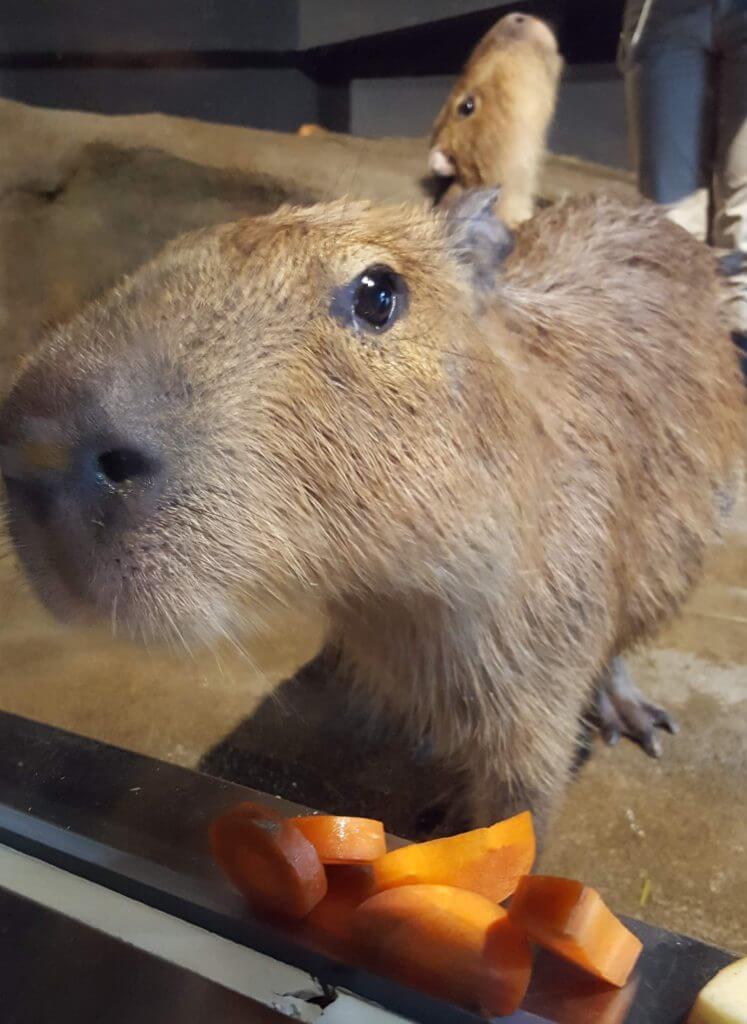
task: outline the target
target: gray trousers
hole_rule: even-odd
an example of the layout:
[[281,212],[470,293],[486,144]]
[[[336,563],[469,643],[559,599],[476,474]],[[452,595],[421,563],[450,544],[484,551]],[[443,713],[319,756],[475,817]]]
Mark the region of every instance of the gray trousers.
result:
[[[621,40],[620,61],[625,80],[629,124],[640,189],[644,196],[666,206],[671,217],[692,233],[720,249],[747,252],[747,0],[628,0]],[[730,283],[730,315],[732,328],[747,331],[747,271],[736,272]]]

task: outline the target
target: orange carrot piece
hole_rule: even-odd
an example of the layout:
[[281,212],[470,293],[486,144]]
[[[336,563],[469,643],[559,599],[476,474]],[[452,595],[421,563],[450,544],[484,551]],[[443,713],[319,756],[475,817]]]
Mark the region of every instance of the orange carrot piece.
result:
[[513,893],[521,877],[530,871],[535,857],[535,839],[530,812],[524,812],[487,828],[478,829],[459,835],[406,846],[388,853],[373,864],[375,890],[382,891],[398,886],[417,884],[443,884],[469,890],[499,903]]
[[642,944],[609,910],[597,892],[579,882],[565,878],[545,876],[528,876],[521,880],[509,908],[510,919],[527,933],[531,940],[612,985],[621,987],[625,985],[640,955]]
[[322,900],[328,888],[324,869],[314,847],[299,830],[267,808],[246,802],[226,812],[211,823],[209,837],[214,858],[231,881],[255,908],[295,918],[303,918]]
[[353,914],[353,945],[363,964],[405,983],[489,1016],[511,1013],[519,1006],[528,986],[531,969],[531,950],[523,933],[513,925],[504,909],[479,894],[449,886],[435,885],[409,885],[383,891],[364,902]]
[[328,891],[325,897],[310,913],[305,922],[312,928],[328,937],[349,942],[352,934],[352,921],[354,912],[372,893],[372,874],[369,867],[361,865],[349,866],[331,866],[327,872]]
[[373,819],[330,815],[313,815],[289,819],[314,846],[323,864],[363,864],[372,862],[386,853],[386,841],[382,822]]

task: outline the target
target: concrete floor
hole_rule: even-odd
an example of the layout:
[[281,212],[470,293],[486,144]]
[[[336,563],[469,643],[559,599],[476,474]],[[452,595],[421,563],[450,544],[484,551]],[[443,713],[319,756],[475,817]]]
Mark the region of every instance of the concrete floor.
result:
[[[548,839],[540,868],[548,872],[572,875],[598,887],[615,909],[747,953],[747,507],[742,508],[724,547],[714,550],[705,579],[680,619],[651,647],[630,660],[641,689],[674,713],[682,728],[676,739],[664,738],[664,758],[655,763],[627,742],[611,751],[596,743],[593,758],[580,774]],[[0,556],[0,607],[7,611],[0,626],[0,707],[184,765],[202,767],[330,809],[383,814],[392,828],[406,831],[429,789],[437,784],[429,770],[410,771],[396,742],[374,743],[363,757],[358,736],[346,746],[334,694],[309,684],[277,685],[315,652],[321,636],[318,623],[279,622],[276,638],[254,652],[251,666],[231,650],[184,659],[156,652],[133,651],[100,634],[69,633],[52,624],[37,606],[16,571],[12,555]]]

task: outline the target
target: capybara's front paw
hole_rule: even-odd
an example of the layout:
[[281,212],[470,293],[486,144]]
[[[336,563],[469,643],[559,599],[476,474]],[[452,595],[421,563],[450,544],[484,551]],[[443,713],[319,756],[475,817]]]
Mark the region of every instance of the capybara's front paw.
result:
[[615,658],[597,690],[595,701],[596,718],[602,737],[608,745],[615,746],[623,736],[638,744],[650,757],[657,758],[661,756],[661,743],[654,730],[663,729],[674,735],[678,732],[678,725],[667,711],[649,702],[634,684],[626,667],[621,658]]

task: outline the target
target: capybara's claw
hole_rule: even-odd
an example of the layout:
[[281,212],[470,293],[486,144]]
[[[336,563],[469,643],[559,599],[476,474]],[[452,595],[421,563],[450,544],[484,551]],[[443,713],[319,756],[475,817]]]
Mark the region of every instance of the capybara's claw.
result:
[[679,730],[676,722],[666,710],[648,702],[634,684],[623,661],[616,657],[599,686],[596,697],[596,714],[601,735],[608,745],[615,746],[623,735],[636,743],[651,757],[658,758],[663,753],[655,729],[663,729],[675,735]]

